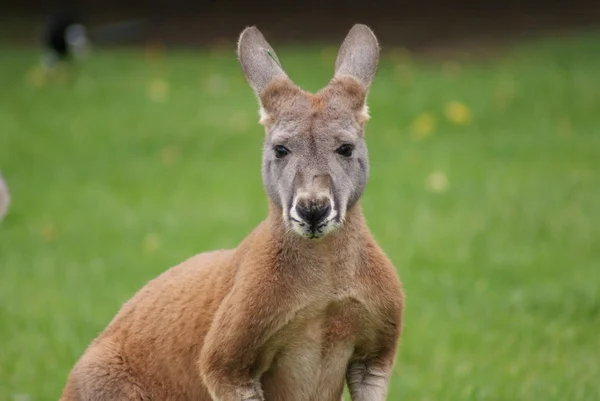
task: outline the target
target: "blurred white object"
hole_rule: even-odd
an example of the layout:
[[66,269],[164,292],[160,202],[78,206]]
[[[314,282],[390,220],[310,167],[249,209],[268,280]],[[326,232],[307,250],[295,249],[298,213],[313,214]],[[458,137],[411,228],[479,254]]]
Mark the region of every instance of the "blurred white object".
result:
[[8,187],[1,174],[0,172],[0,220],[1,222],[6,213],[7,212],[10,201],[10,197],[8,189]]

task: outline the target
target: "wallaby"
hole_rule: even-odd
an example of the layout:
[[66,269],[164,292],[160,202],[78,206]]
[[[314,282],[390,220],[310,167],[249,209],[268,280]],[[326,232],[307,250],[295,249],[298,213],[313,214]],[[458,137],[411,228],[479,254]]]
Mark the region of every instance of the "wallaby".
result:
[[358,202],[367,182],[369,167],[363,127],[368,118],[365,98],[377,68],[379,45],[371,29],[361,24],[353,26],[340,48],[332,81],[315,95],[304,91],[292,82],[281,67],[277,56],[256,27],[245,28],[238,41],[238,56],[244,73],[260,102],[260,121],[266,128],[263,153],[262,178],[269,202],[269,216],[235,249],[203,252],[159,275],[125,304],[106,329],[93,341],[71,371],[61,401],[105,401],[109,400],[198,401],[341,401],[346,380],[353,401],[385,401],[402,327],[403,291],[396,270],[371,235]]

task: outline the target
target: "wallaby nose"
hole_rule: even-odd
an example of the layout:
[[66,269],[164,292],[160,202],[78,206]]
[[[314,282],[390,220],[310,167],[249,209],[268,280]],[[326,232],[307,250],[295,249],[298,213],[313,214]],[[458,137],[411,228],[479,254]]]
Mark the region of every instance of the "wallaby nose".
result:
[[311,226],[314,227],[323,221],[329,214],[331,210],[330,202],[326,201],[327,202],[299,202],[296,206],[296,211],[299,217],[300,217],[307,223]]

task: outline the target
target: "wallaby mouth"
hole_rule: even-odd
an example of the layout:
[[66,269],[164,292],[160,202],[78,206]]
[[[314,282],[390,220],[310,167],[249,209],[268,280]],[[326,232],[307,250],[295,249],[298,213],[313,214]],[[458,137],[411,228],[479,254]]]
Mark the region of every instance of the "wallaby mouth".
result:
[[318,239],[335,230],[339,224],[339,219],[336,219],[338,212],[335,210],[333,201],[329,197],[313,198],[309,198],[301,196],[296,196],[288,213],[290,226],[295,232],[303,237],[311,239]]

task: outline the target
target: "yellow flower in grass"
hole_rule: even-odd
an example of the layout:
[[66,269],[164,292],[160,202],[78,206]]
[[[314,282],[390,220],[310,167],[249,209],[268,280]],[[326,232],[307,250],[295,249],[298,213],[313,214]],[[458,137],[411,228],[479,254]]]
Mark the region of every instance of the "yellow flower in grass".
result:
[[465,125],[469,123],[471,119],[471,112],[468,106],[463,103],[456,101],[454,101],[447,104],[445,111],[446,117],[453,123],[459,125]]
[[430,174],[427,178],[427,187],[434,192],[438,192],[439,193],[444,192],[448,189],[449,185],[449,181],[447,175],[442,171],[437,171],[439,172],[434,172]]
[[416,117],[416,118],[411,125],[411,132],[414,138],[422,138],[430,136],[433,132],[435,128],[435,117],[429,113],[423,113]]

